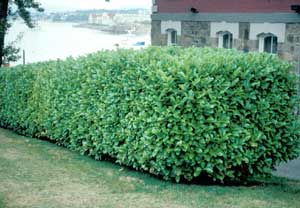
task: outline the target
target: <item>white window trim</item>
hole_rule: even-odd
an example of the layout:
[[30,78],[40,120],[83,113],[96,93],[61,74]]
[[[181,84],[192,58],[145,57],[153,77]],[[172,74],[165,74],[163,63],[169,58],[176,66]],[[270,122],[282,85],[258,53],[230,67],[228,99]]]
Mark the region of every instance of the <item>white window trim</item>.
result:
[[223,31],[227,31],[231,33],[233,37],[233,39],[239,39],[239,23],[232,23],[226,22],[222,21],[224,22],[211,22],[211,35],[210,33],[211,38],[218,38],[218,32]]
[[249,40],[257,40],[257,37],[261,34],[265,33],[265,34],[269,33],[275,35],[278,39],[278,43],[282,43],[285,42],[286,30],[286,24],[284,23],[251,23],[250,26]]
[[180,36],[181,36],[181,22],[179,21],[161,21],[161,33],[163,34],[167,34],[167,30],[169,29],[173,29],[177,31],[177,35]]
[[278,37],[275,35],[271,33],[266,33],[268,34],[263,33],[258,35],[259,45],[259,52],[265,52],[265,38],[272,37],[271,42],[271,51],[272,55],[274,53],[273,50],[273,38],[276,37],[277,37],[277,41],[278,41]]
[[224,45],[224,36],[228,34],[232,36],[232,39],[231,46],[233,46],[233,34],[228,31],[219,31],[218,33],[217,31],[218,43],[218,48],[225,48],[223,47]]

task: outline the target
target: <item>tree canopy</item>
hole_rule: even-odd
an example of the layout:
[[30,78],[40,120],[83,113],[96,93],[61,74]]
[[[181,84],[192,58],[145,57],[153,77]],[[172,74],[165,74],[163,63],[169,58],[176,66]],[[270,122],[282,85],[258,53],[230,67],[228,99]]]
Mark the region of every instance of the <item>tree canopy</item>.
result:
[[31,12],[34,10],[38,12],[43,12],[44,10],[39,3],[34,0],[1,0],[0,3],[0,68],[3,64],[4,59],[9,60],[14,60],[18,58],[19,57],[15,54],[19,51],[11,45],[6,47],[4,45],[6,32],[11,25],[12,21],[16,20],[18,18],[22,18],[27,26],[31,28],[34,27],[34,24],[31,17]]

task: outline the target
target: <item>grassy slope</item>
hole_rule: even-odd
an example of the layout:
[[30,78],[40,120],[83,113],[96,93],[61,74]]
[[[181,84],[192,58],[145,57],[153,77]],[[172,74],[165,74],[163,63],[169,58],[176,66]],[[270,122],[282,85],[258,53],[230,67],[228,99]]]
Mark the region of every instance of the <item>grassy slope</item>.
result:
[[18,207],[61,208],[65,207],[80,208],[85,207],[118,208],[141,207],[145,208],[168,207],[172,208],[183,207],[202,207],[227,208],[276,207],[280,208],[289,207],[300,207],[300,181],[292,181],[280,178],[269,179],[258,185],[246,187],[238,186],[210,186],[175,184],[157,179],[145,174],[130,170],[108,162],[99,162],[72,152],[49,143],[29,138],[18,136],[8,131],[0,129],[0,207]]

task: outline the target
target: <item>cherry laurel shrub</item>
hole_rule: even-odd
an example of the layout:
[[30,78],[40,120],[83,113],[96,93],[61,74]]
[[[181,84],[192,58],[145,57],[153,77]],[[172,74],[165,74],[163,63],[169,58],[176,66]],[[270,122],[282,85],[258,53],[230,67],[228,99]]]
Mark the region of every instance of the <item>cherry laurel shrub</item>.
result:
[[41,138],[47,138],[63,146],[98,159],[109,156],[118,163],[160,176],[167,180],[172,179],[179,181],[183,179],[188,181],[204,176],[217,181],[236,180],[245,180],[251,177],[268,175],[276,165],[283,161],[288,161],[298,156],[299,140],[299,125],[293,109],[297,104],[295,77],[291,72],[292,66],[272,55],[253,53],[242,53],[237,51],[203,48],[151,47],[140,51],[128,50],[104,51],[75,59],[71,58],[64,61],[53,61],[0,70],[0,125],[26,135]]

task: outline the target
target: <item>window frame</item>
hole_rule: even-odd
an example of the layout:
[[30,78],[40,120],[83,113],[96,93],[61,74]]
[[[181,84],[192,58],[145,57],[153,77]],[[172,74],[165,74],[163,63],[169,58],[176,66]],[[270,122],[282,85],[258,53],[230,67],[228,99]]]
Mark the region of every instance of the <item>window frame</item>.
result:
[[178,34],[177,30],[173,29],[169,28],[171,29],[168,29],[166,30],[167,34],[167,45],[170,46],[174,46],[178,44]]
[[[273,54],[277,54],[278,52],[278,37],[272,33],[262,33],[258,35],[257,35],[259,43],[259,52],[263,52]],[[271,38],[271,47],[270,52],[268,51],[266,51],[266,40],[267,38]],[[274,48],[274,43],[275,39],[273,38],[276,38],[276,48]]]
[[[233,47],[233,33],[232,33],[228,31],[220,31],[217,33],[218,39],[218,48],[232,49]],[[229,37],[228,38],[228,42],[226,47],[224,44],[225,44],[225,36]]]

